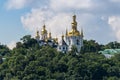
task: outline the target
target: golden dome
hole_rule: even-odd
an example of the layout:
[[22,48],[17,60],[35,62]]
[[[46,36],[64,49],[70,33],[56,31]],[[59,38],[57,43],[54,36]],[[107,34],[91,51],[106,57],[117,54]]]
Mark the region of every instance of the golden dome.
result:
[[47,30],[45,28],[47,27],[44,25],[42,30],[41,31],[42,36],[43,34],[47,34]]
[[80,36],[80,32],[76,30],[72,29],[68,34],[68,36]]
[[51,39],[52,38],[51,33],[51,31],[48,35],[48,38]]
[[55,38],[55,42],[58,43],[58,38]]
[[37,31],[36,35],[36,39],[40,38],[39,31]]
[[56,37],[57,38],[53,38],[54,42],[58,43],[58,38]]

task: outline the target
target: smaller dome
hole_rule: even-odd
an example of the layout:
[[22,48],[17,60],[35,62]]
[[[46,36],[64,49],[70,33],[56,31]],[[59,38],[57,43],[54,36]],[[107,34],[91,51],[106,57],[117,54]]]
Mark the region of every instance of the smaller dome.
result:
[[39,31],[37,31],[36,35],[36,39],[40,38]]
[[72,29],[68,34],[68,36],[80,36],[80,32],[76,30]]
[[48,37],[50,40],[52,38],[51,33],[52,32],[49,32]]
[[47,34],[47,30],[45,28],[47,27],[44,25],[42,30],[41,31],[42,36],[43,34]]

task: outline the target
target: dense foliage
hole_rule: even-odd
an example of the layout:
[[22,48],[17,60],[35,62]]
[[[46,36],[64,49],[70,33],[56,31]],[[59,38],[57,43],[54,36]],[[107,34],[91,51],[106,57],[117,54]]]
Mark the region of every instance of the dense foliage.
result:
[[0,55],[2,56],[9,55],[10,51],[8,47],[4,45],[0,44]]
[[[6,59],[1,65],[0,63],[0,80],[52,80],[50,79],[55,80],[116,80],[120,79],[120,54],[117,54],[116,56],[109,59],[105,58],[102,54],[98,54],[97,52],[106,48],[113,48],[113,45],[115,49],[115,47],[112,42],[107,44],[108,45],[101,45],[94,41],[95,40],[89,40],[91,41],[84,40],[84,47],[83,47],[80,55],[76,55],[74,51],[74,48],[69,52],[65,54],[57,51],[56,49],[49,47],[51,46],[40,47],[35,39],[31,38],[31,36],[29,35],[27,35],[22,38],[21,37],[22,42],[17,42],[16,48],[15,48],[12,50],[10,50],[6,47],[0,48],[0,50],[5,49],[4,54],[5,55],[2,54]],[[116,46],[117,44],[119,48],[120,43],[119,45],[116,41]]]

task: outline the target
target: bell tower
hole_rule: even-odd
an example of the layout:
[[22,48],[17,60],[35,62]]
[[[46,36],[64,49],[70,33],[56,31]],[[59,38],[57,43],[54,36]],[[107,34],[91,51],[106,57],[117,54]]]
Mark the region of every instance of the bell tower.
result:
[[66,43],[67,43],[69,47],[68,50],[71,51],[72,46],[75,46],[77,48],[77,52],[80,52],[80,50],[83,45],[83,33],[82,29],[80,33],[77,29],[77,26],[76,15],[73,15],[72,19],[73,17],[73,20],[71,24],[72,28],[70,32],[67,32],[66,30]]

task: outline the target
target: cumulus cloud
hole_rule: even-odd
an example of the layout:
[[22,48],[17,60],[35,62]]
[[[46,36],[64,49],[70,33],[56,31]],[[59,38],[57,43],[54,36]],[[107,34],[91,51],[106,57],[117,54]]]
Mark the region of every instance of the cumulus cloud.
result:
[[33,31],[37,29],[37,28],[41,28],[42,25],[43,27],[43,22],[51,17],[52,13],[49,11],[48,10],[44,11],[40,9],[33,9],[32,8],[31,13],[26,14],[26,15],[21,17],[21,19],[22,23],[25,28],[31,30],[29,31]]
[[[10,10],[13,9],[21,9],[27,7],[31,7],[29,8],[34,7],[41,7],[46,4],[47,4],[47,0],[42,1],[44,0],[28,0],[30,1],[26,0],[7,0],[6,5],[5,3],[6,8]],[[48,0],[48,1],[49,1],[50,0]]]
[[25,7],[26,3],[27,5],[27,0],[8,0],[7,4],[6,5],[8,9],[13,9],[11,8],[15,9],[19,9]]
[[50,6],[51,8],[55,10],[61,10],[74,9],[72,10],[76,9],[74,10],[79,9],[86,9],[91,7],[92,5],[92,1],[90,0],[68,0],[70,1],[62,0],[51,0],[50,3],[51,1]]
[[49,27],[51,32],[52,31],[53,32],[53,36],[57,36],[55,35],[60,36],[61,36],[61,34],[65,32],[69,25],[70,26],[71,26],[70,21],[71,23],[71,18],[70,14],[63,13],[59,13],[61,14],[56,14],[58,15],[54,16],[50,19],[49,19],[47,23],[48,23],[48,29]]
[[[53,36],[56,36],[62,34],[62,30],[63,31],[69,26],[70,26],[71,15],[70,17],[71,14],[65,13],[60,13],[55,15],[55,13],[48,10],[44,10],[46,11],[39,9],[32,9],[31,13],[26,14],[26,15],[21,17],[22,24],[23,24],[25,28],[31,30],[29,31],[35,32],[37,28],[38,30],[39,28],[39,32],[44,24],[44,20],[46,25],[46,26],[48,30],[49,32],[50,30],[53,34]],[[59,32],[58,30],[59,28]]]
[[116,2],[120,2],[120,0],[111,0],[109,1]]
[[11,41],[8,45],[7,43],[8,48],[12,50],[12,49],[16,47],[16,42],[15,41]]
[[110,16],[108,20],[108,24],[110,25],[113,30],[115,34],[117,39],[120,41],[120,25],[119,27],[120,23],[120,16]]
[[45,1],[41,0],[28,0],[30,1],[26,0],[7,0],[6,8],[7,7],[9,9],[19,9],[24,8],[24,7],[29,5],[33,7],[36,6],[40,5],[38,6],[40,7],[44,6],[49,7],[55,10],[59,10],[58,11],[60,10],[73,9],[77,10],[75,9],[86,9],[92,7],[92,2],[94,1],[88,0],[83,0],[85,1],[81,0],[68,0],[70,1],[62,0],[43,0]]

